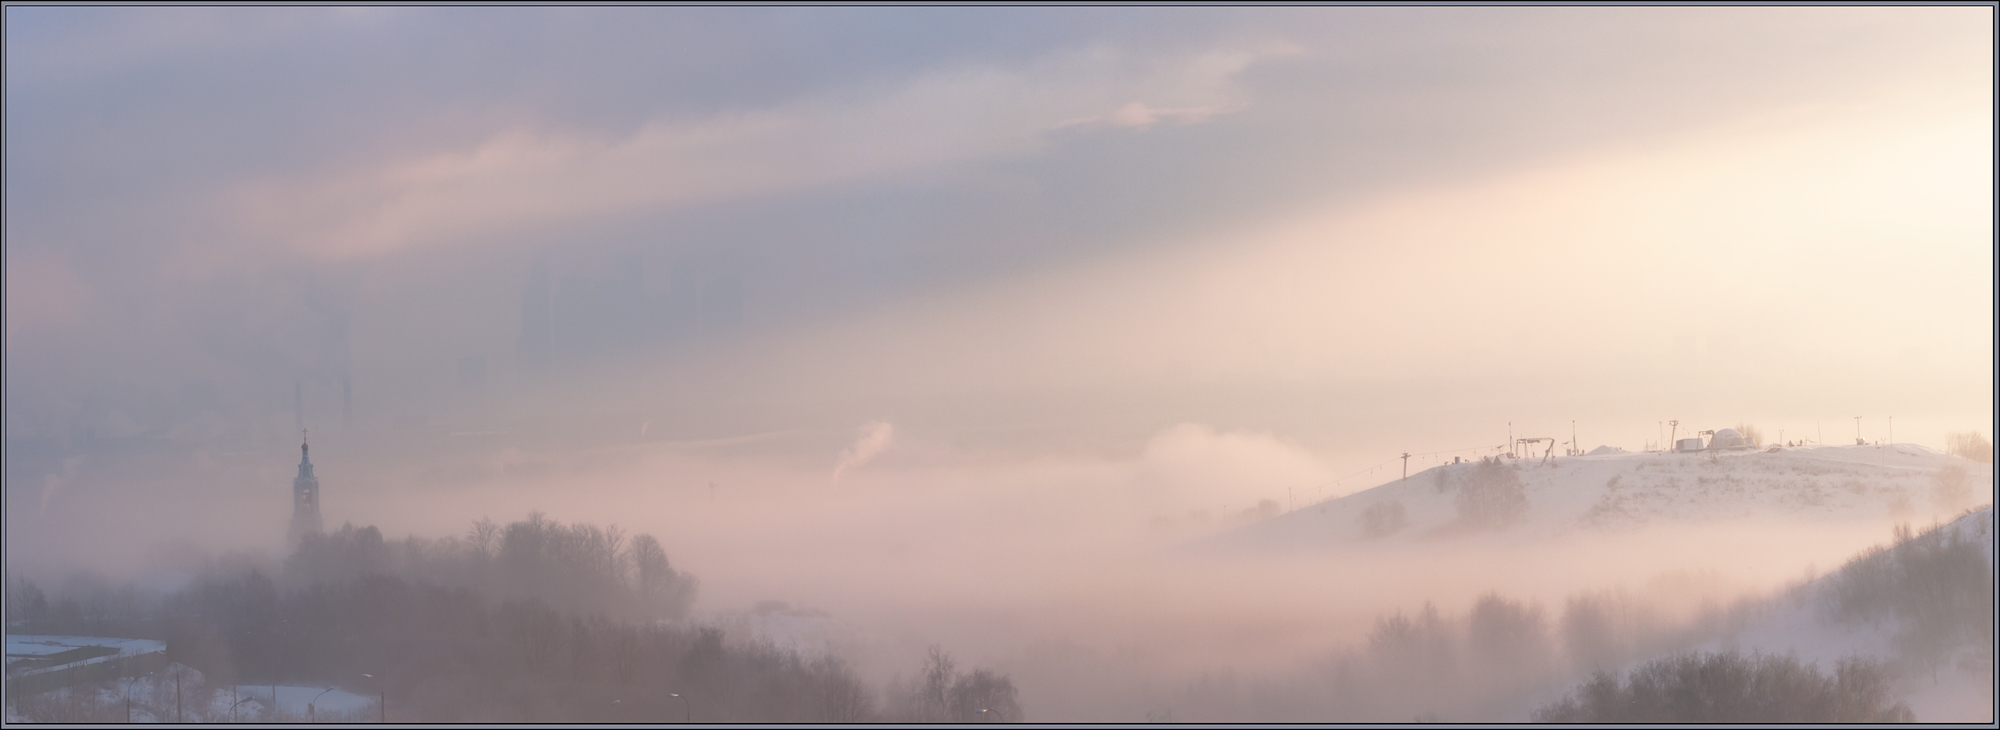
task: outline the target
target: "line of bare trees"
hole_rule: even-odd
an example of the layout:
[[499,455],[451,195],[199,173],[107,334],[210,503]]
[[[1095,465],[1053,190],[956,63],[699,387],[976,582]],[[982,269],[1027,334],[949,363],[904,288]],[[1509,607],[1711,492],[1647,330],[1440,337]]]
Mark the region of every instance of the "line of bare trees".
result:
[[70,633],[164,639],[172,661],[200,670],[216,684],[323,684],[386,697],[386,716],[393,722],[853,722],[911,720],[1017,721],[1022,717],[1011,679],[986,669],[959,672],[942,650],[932,650],[923,691],[877,692],[838,655],[808,655],[684,620],[696,589],[693,577],[674,570],[657,539],[589,525],[563,525],[535,514],[503,527],[482,519],[463,538],[383,540],[377,528],[349,526],[305,540],[276,573],[247,565],[212,569],[187,587],[153,600],[101,585],[81,596],[52,599],[29,581],[8,576],[10,633]]
[[1837,662],[1831,675],[1794,657],[1724,652],[1679,654],[1654,660],[1632,670],[1624,677],[1600,671],[1566,697],[1536,710],[1532,718],[1539,723],[1881,723],[1915,721],[1913,711],[1892,694],[1892,672],[1881,663],[1854,657]]
[[1951,432],[1946,435],[1946,449],[1948,453],[1973,461],[1990,464],[1993,460],[1991,442],[1975,430],[1964,432]]
[[[1554,614],[1540,605],[1488,592],[1461,614],[1447,614],[1428,602],[1418,609],[1378,617],[1364,641],[1286,676],[1241,676],[1228,672],[1205,674],[1145,711],[1147,716],[1185,722],[1343,722],[1504,721],[1537,712],[1536,698],[1560,697],[1561,687],[1582,677],[1598,684],[1618,681],[1618,670],[1738,632],[1775,604],[1751,598],[1705,608],[1688,617],[1671,616],[1644,598],[1617,590],[1572,594]],[[1815,675],[1818,669],[1787,659],[1723,659],[1716,666],[1742,666],[1796,683],[1771,685],[1773,691],[1821,692],[1824,678],[1843,705],[1842,718],[1870,717],[1883,721],[1904,717],[1887,688],[1898,667],[1864,662],[1846,664],[1832,675]],[[1665,669],[1639,675],[1640,690],[1660,684]],[[1598,717],[1573,708],[1550,718]],[[1821,716],[1799,714],[1800,722]]]
[[525,519],[501,526],[485,518],[473,524],[464,537],[450,536],[434,540],[413,536],[387,543],[375,528],[346,526],[332,533],[307,536],[285,564],[286,585],[301,586],[352,579],[382,572],[433,585],[470,589],[496,599],[539,599],[560,610],[643,620],[685,617],[697,591],[698,579],[675,570],[657,539],[647,534],[628,536],[623,529],[582,523],[563,525],[536,511]]
[[961,672],[952,657],[940,647],[932,646],[916,679],[906,686],[892,688],[889,693],[891,701],[884,714],[884,720],[903,722],[949,723],[1016,722],[1022,720],[1022,710],[1018,701],[1018,693],[1009,676],[988,669],[976,668],[969,672]]
[[[1934,678],[1938,669],[1953,660],[1990,673],[1993,660],[1994,576],[1987,555],[1992,541],[1991,511],[1964,514],[1954,524],[1936,525],[1917,534],[1904,524],[1895,528],[1893,544],[1869,548],[1828,578],[1824,599],[1828,614],[1845,623],[1890,624],[1904,661]],[[1987,521],[1983,528],[1973,524],[1975,520]]]
[[1892,543],[1867,549],[1820,582],[1801,585],[1790,597],[1808,601],[1837,623],[1878,625],[1892,630],[1898,655],[1893,661],[1850,657],[1837,662],[1829,674],[1789,656],[1745,655],[1736,652],[1676,653],[1644,663],[1623,676],[1600,669],[1565,697],[1536,710],[1537,722],[1595,723],[1786,722],[1912,722],[1915,718],[1909,707],[1893,695],[1897,675],[1921,674],[1935,681],[1940,668],[1953,665],[1990,676],[1993,665],[1994,578],[1988,554],[1992,537],[1991,511],[1968,512],[1955,521],[1916,532],[1904,524],[1894,528]]

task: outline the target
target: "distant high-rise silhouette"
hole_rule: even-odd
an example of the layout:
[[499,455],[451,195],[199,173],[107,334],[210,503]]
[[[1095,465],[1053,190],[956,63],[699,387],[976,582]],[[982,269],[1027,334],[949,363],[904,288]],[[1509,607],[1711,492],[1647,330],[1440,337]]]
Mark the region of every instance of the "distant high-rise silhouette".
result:
[[294,481],[294,510],[289,533],[290,542],[295,545],[307,534],[320,533],[323,527],[319,506],[319,485],[309,458],[309,445],[304,441],[302,432],[302,456],[297,476]]

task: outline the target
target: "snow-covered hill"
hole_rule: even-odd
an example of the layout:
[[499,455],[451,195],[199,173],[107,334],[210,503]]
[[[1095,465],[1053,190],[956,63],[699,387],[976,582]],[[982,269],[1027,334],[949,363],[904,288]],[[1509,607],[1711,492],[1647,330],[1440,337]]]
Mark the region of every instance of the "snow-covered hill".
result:
[[[1965,507],[1991,502],[1992,468],[1917,445],[1823,446],[1698,453],[1616,453],[1552,458],[1547,464],[1531,458],[1499,462],[1517,478],[1527,506],[1501,526],[1504,532],[1524,536],[1554,536],[1581,530],[1607,530],[1668,522],[1694,522],[1724,518],[1782,516],[1903,521],[1920,524],[1954,515]],[[1481,461],[1435,467],[1377,487],[1299,509],[1205,540],[1215,546],[1329,546],[1349,543],[1415,541],[1448,535],[1464,526],[1460,492],[1480,478]],[[1963,486],[1955,498],[1948,483],[1955,480]]]
[[[1876,565],[1864,565],[1868,556],[1772,600],[1759,617],[1738,631],[1695,648],[1707,651],[1730,649],[1794,656],[1828,669],[1841,659],[1860,656],[1900,669],[1904,686],[1900,688],[1921,722],[1991,722],[1992,672],[1991,633],[1949,631],[1991,623],[1991,582],[1975,586],[1981,569],[1990,577],[1993,568],[1994,514],[1991,506],[1964,515],[1902,546],[1871,554],[1879,556]],[[1955,545],[1973,548],[1984,558],[1978,565],[1953,566],[1937,559]],[[1890,597],[1876,596],[1879,605],[1855,610],[1841,593],[1871,588]],[[1927,575],[1907,575],[1925,561],[1933,572]],[[1898,549],[1928,552],[1930,556],[1896,555]],[[1860,573],[1900,572],[1889,579]],[[1950,573],[1937,567],[1958,568]],[[1966,614],[1953,618],[1954,609]]]

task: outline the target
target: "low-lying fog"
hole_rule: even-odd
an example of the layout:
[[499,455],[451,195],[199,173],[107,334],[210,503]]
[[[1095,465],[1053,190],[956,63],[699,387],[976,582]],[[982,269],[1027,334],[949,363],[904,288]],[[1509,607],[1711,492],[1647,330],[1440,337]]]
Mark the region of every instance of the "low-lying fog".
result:
[[[1993,432],[1991,8],[740,8],[11,8],[7,9],[6,565],[55,596],[129,582],[154,595],[199,581],[205,566],[283,572],[300,439],[309,433],[327,528],[376,526],[389,541],[464,537],[476,522],[546,518],[652,535],[700,588],[682,621],[845,656],[878,693],[918,673],[930,645],[1011,677],[1031,720],[1339,718],[1367,682],[1322,682],[1258,715],[1241,705],[1368,652],[1394,677],[1396,642],[1449,626],[1583,627],[1599,596],[1652,610],[1659,637],[1836,568],[1904,523],[1949,519],[1980,499],[1927,497],[1942,464],[1948,439]],[[1379,542],[1258,550],[1215,538],[1442,465],[1528,450],[1520,465],[1609,445],[1640,453],[1740,425],[1767,445],[1866,445],[1872,465],[1782,509],[1697,509],[1584,527],[1528,478],[1530,528],[1451,532],[1426,523]],[[1500,698],[1430,708],[1452,719],[1521,719],[1570,673],[1527,688],[1490,684]],[[679,629],[660,632],[659,657],[727,653]],[[580,694],[535,705],[546,721],[592,719]],[[271,642],[237,646],[247,674],[279,672]],[[1416,701],[1378,706],[1363,719],[1410,719]],[[648,682],[700,675],[663,658]],[[476,702],[438,689],[440,709]],[[1692,646],[1696,631],[1646,650]]]
[[[505,433],[413,433],[396,440],[319,439],[313,452],[330,524],[378,525],[387,538],[463,536],[478,518],[510,523],[538,510],[560,522],[588,522],[658,536],[675,566],[701,579],[694,621],[715,623],[811,652],[837,652],[878,684],[914,673],[927,645],[942,645],[966,662],[1011,673],[1033,718],[1122,721],[1170,708],[1183,685],[1216,672],[1280,676],[1363,646],[1377,619],[1433,605],[1447,615],[1463,615],[1483,593],[1538,604],[1555,620],[1570,597],[1619,591],[1643,601],[1669,623],[1797,584],[1889,538],[1890,512],[1832,518],[1817,513],[1662,523],[1547,535],[1522,532],[1441,536],[1333,550],[1232,550],[1206,546],[1196,539],[1277,514],[1289,490],[1302,509],[1337,476],[1310,449],[1270,434],[1180,424],[1126,450],[1045,449],[1039,456],[876,422],[851,431],[785,432],[701,441],[641,440],[599,448],[523,449]],[[16,548],[14,569],[60,586],[61,569],[90,567],[161,589],[176,587],[217,551],[239,551],[249,563],[275,567],[289,508],[281,490],[294,466],[257,453],[130,456],[116,470],[79,467],[41,503],[16,503],[9,536],[18,544],[62,544],[62,558]],[[123,479],[151,485],[150,493],[125,499],[102,485]],[[372,459],[402,449],[425,455]]]

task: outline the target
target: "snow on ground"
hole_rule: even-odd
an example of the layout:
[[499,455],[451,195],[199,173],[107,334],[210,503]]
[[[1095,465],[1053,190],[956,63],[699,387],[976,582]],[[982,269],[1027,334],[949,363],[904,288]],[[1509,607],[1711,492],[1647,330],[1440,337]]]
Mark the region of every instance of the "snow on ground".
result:
[[[353,719],[367,719],[362,716],[375,712],[377,698],[371,694],[362,694],[324,686],[260,685],[243,685],[234,688],[236,698],[249,700],[244,706],[255,704],[260,717],[268,716],[270,709],[275,707],[279,717],[294,718],[306,718],[310,715],[322,717],[341,715]],[[244,712],[239,708],[239,717]]]
[[[1829,671],[1844,657],[1863,657],[1895,665],[1902,657],[1894,639],[1899,628],[1894,618],[1876,622],[1842,623],[1828,617],[1821,589],[1829,578],[1819,578],[1776,600],[1764,615],[1733,635],[1695,647],[1699,651],[1736,650],[1795,656]],[[1992,718],[1992,676],[1989,668],[1978,667],[1970,657],[1970,647],[1961,647],[1963,651],[1944,662],[1935,676],[1905,677],[1905,696],[1920,722],[1990,722]],[[1973,540],[1984,548],[1988,568],[1992,566],[1994,512],[1990,505],[1951,522],[1941,528],[1959,538]]]
[[[1211,537],[1195,544],[1207,548],[1373,551],[1422,544],[1457,555],[1462,563],[1502,545],[1540,545],[1552,550],[1615,544],[1573,542],[1562,538],[1612,534],[1649,535],[1671,541],[1654,547],[1687,553],[1725,543],[1733,550],[1751,550],[1762,537],[1738,533],[1790,525],[1784,535],[1799,536],[1797,528],[1818,525],[1850,531],[1854,526],[1929,525],[1950,519],[1972,504],[1989,505],[1941,527],[1981,546],[1989,569],[1994,563],[1993,468],[1920,446],[1821,446],[1718,452],[1672,453],[1595,452],[1550,460],[1524,459],[1501,462],[1520,480],[1528,505],[1524,516],[1506,528],[1468,540],[1459,530],[1458,490],[1482,467],[1476,462],[1439,466],[1367,490],[1322,502]],[[1955,654],[1936,675],[1908,670],[1899,650],[1894,620],[1846,625],[1830,618],[1818,587],[1827,584],[1820,577],[1771,599],[1742,630],[1691,649],[1790,654],[1830,671],[1842,657],[1865,657],[1904,667],[1898,690],[1922,722],[1992,722],[1992,673],[1978,661]],[[1959,478],[1971,504],[1956,503],[1940,485]],[[1700,524],[1703,529],[1642,533],[1642,529]],[[1401,513],[1400,526],[1388,531],[1380,528],[1389,513]],[[1744,553],[1736,562],[1753,563],[1761,556]],[[1377,530],[1368,530],[1371,507]]]
[[[1991,501],[1990,493],[1979,494],[1979,486],[1992,484],[1991,465],[1971,462],[1910,443],[1891,446],[1815,446],[1759,450],[1681,453],[1612,453],[1554,458],[1547,463],[1527,458],[1503,462],[1520,477],[1529,505],[1524,519],[1506,531],[1519,537],[1555,536],[1582,530],[1610,530],[1656,524],[1770,516],[1904,521],[1919,524],[1956,512],[1959,507],[1938,505],[1931,499],[1936,475],[1953,465],[1966,468],[1978,504]],[[1209,538],[1209,545],[1312,547],[1369,541],[1362,516],[1375,505],[1400,506],[1404,526],[1374,540],[1389,543],[1427,539],[1447,531],[1458,515],[1456,494],[1481,464],[1471,462],[1438,466],[1377,487],[1313,505]]]
[[[202,672],[176,663],[163,669],[137,677],[90,685],[80,685],[43,693],[45,699],[61,702],[93,703],[121,719],[129,704],[132,721],[141,723],[286,722],[304,722],[310,718],[324,722],[374,722],[378,699],[374,695],[323,686],[249,685],[208,687]],[[7,709],[7,723],[30,722],[35,719],[22,715],[19,705],[10,702]]]
[[[9,697],[9,722],[30,722],[38,718],[20,717],[22,704],[83,702],[123,711],[128,707],[133,722],[175,722],[177,706],[180,719],[195,722],[213,712],[212,702],[205,704],[205,676],[198,670],[176,663],[159,670],[111,682],[73,686],[24,697]],[[229,713],[226,700],[221,708],[223,718]]]

